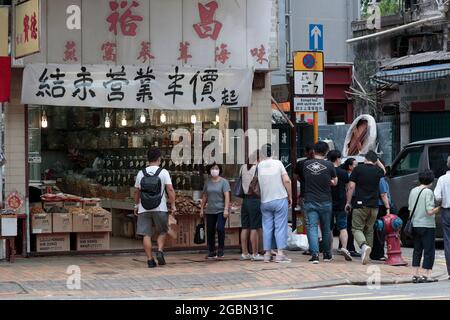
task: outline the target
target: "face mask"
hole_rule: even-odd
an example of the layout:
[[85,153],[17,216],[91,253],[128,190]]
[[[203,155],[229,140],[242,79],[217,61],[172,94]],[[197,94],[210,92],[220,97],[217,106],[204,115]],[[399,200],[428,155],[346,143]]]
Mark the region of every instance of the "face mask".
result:
[[209,172],[211,172],[211,176],[216,177],[218,177],[220,172],[220,171],[216,169],[213,169]]

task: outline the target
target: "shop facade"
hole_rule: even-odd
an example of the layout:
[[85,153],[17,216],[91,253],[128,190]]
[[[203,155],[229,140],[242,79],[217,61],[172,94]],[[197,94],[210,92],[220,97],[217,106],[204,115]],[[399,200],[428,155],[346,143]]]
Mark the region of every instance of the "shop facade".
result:
[[[106,1],[80,1],[40,0],[41,49],[39,53],[23,58],[23,67],[13,68],[12,99],[5,109],[5,152],[10,159],[5,167],[5,193],[16,191],[24,197],[26,203],[21,212],[24,218],[20,251],[23,255],[55,252],[81,252],[141,249],[141,242],[136,237],[133,210],[134,177],[146,164],[146,151],[151,147],[159,147],[163,153],[163,167],[170,171],[177,194],[179,211],[177,237],[169,242],[168,247],[178,249],[200,247],[193,244],[193,227],[197,222],[198,204],[205,177],[204,167],[211,159],[204,159],[203,152],[209,143],[195,138],[211,129],[223,132],[227,129],[271,129],[270,70],[277,69],[276,12],[277,1],[254,1],[250,0],[228,1],[154,0],[142,1]],[[228,246],[238,245],[239,203],[234,203],[235,217],[229,221]],[[192,153],[179,162],[174,160],[173,151],[177,144],[191,141]],[[238,175],[239,163],[225,164],[225,177],[231,180]],[[253,90],[255,77],[264,80]],[[77,11],[83,18],[77,26]],[[184,133],[175,139],[173,133]]]

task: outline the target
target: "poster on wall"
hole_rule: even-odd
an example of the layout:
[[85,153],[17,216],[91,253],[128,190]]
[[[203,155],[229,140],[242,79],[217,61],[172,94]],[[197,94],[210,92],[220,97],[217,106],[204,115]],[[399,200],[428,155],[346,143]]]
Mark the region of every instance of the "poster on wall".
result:
[[14,56],[16,59],[31,55],[40,51],[40,0],[29,0],[14,6],[15,28],[15,32],[13,41],[14,45]]

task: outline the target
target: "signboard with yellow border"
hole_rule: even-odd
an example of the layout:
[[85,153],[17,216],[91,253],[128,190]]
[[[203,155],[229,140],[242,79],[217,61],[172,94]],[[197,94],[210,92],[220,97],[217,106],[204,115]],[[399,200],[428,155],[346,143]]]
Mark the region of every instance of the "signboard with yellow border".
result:
[[323,52],[311,51],[299,51],[294,53],[294,71],[324,71],[324,57]]
[[14,6],[15,27],[15,32],[13,41],[14,43],[14,57],[17,59],[36,53],[40,51],[40,0],[29,0],[16,5]]
[[8,40],[9,20],[9,8],[7,7],[0,7],[0,56],[8,56]]

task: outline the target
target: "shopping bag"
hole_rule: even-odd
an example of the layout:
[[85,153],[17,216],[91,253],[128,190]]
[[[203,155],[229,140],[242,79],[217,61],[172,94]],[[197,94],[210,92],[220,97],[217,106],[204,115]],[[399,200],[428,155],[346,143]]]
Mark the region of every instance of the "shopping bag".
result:
[[204,223],[199,223],[196,227],[196,229],[194,237],[194,243],[197,244],[201,244],[205,243],[205,227]]
[[291,251],[296,251],[300,250],[305,251],[309,250],[309,245],[308,241],[307,236],[303,234],[298,234],[294,232],[290,231],[288,233],[287,249]]

